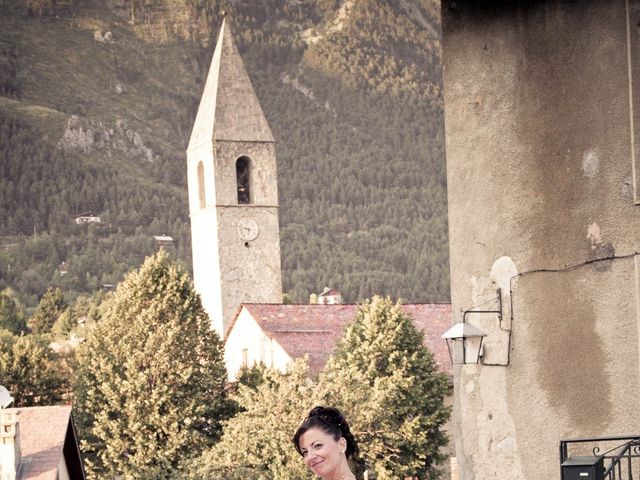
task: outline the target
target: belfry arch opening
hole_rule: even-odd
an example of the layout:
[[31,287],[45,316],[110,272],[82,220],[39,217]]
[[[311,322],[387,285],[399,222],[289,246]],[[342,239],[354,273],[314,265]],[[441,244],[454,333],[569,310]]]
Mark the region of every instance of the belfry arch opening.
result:
[[249,158],[244,156],[236,159],[237,196],[238,204],[251,204],[250,179],[250,174],[251,162]]
[[206,196],[204,176],[204,167],[203,162],[199,162],[197,168],[198,189],[199,205],[201,209],[206,207]]

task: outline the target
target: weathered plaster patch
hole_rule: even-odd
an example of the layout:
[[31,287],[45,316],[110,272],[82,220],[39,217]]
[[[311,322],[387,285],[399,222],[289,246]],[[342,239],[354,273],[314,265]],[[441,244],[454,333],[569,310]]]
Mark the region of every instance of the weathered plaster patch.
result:
[[[521,463],[521,454],[518,450],[515,424],[507,397],[507,369],[477,365],[475,369],[467,368],[464,376],[461,380],[459,393],[460,403],[458,403],[461,435],[459,440],[463,446],[458,450],[464,452],[465,460],[461,478],[473,478],[480,480],[487,478],[508,478],[512,480],[524,480]],[[496,297],[496,289],[501,289],[503,318],[508,318],[509,302],[504,299],[509,297],[511,280],[519,274],[515,264],[510,257],[504,256],[495,260],[488,276],[473,276],[470,281],[473,305],[489,305]],[[482,314],[474,317],[474,322],[487,332],[487,341],[497,363],[505,362],[509,347],[508,334],[504,329],[504,325],[495,314]],[[476,477],[474,472],[482,472],[482,476]]]
[[485,300],[485,295],[491,291],[495,292],[495,289],[492,284],[492,280],[490,278],[483,276],[477,277],[474,275],[470,277],[471,289],[471,299],[472,305],[477,305]]
[[594,178],[597,174],[599,170],[600,164],[600,153],[598,148],[587,149],[583,154],[582,169],[584,175],[590,178]]
[[509,295],[511,278],[517,275],[518,271],[514,263],[511,258],[507,256],[504,256],[497,259],[492,266],[490,274],[491,280],[502,290],[504,295]]
[[469,394],[473,393],[475,389],[475,382],[472,380],[471,380],[466,384],[465,389],[466,393]]
[[591,245],[591,248],[594,249],[596,245],[602,243],[601,232],[600,234],[600,229],[597,223],[594,222],[588,226],[587,237]]
[[[473,457],[476,467],[475,471],[493,474],[493,476],[482,478],[508,478],[512,480],[524,480],[521,464],[520,455],[518,451],[515,425],[508,407],[506,388],[506,369],[491,369],[483,368],[480,372],[478,383],[480,387],[480,403],[477,407],[476,426],[478,430],[478,449]],[[493,417],[493,421],[486,421],[489,415]],[[499,463],[495,460],[499,458]]]
[[516,451],[516,441],[514,435],[508,435],[497,442],[496,446],[496,450],[500,451],[504,453],[509,454]]
[[613,258],[615,257],[615,250],[613,245],[609,242],[601,244],[598,244],[595,249],[593,255],[593,260],[601,260],[594,263],[593,266],[594,270],[599,272],[603,272],[611,269],[612,267]]
[[[600,229],[597,223],[594,222],[588,226],[587,237],[590,248],[590,256],[591,260],[609,259],[615,256],[615,250],[611,242],[603,243]],[[593,268],[597,271],[605,271],[611,269],[611,260],[602,260],[593,264]]]
[[[504,328],[502,322],[511,318],[511,286],[512,279],[518,275],[518,270],[515,264],[509,256],[504,256],[497,259],[493,264],[491,269],[490,276],[495,285],[500,289],[502,313],[500,320],[500,327]],[[500,350],[503,351],[503,358],[508,358],[509,354],[508,350],[509,346],[509,336],[502,332]],[[511,329],[510,320],[505,325]]]

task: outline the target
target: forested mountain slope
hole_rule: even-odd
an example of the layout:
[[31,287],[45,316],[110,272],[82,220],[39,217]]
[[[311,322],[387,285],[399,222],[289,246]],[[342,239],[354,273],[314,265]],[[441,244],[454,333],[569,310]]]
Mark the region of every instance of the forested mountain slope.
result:
[[[277,150],[284,290],[296,301],[306,301],[309,293],[330,285],[341,290],[349,302],[378,293],[402,297],[408,301],[447,301],[449,289],[438,4],[437,0],[270,0],[256,1],[126,0],[98,1],[28,0],[0,3],[0,288],[11,287],[32,307],[50,284],[62,287],[69,297],[120,281],[121,276],[157,248],[152,235],[170,234],[175,240],[175,254],[187,267],[191,263],[186,183],[186,147],[223,12],[227,14],[244,61],[277,142]],[[101,224],[75,225],[73,216],[90,211],[101,217]]]

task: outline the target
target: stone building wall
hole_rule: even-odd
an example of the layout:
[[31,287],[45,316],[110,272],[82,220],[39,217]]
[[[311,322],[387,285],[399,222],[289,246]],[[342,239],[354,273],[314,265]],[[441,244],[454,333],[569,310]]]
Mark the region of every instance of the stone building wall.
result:
[[[282,297],[280,259],[276,161],[273,143],[261,142],[218,142],[211,148],[201,148],[192,153],[189,165],[189,186],[194,264],[194,282],[203,300],[203,305],[211,317],[215,329],[223,338],[228,325],[241,304],[254,302],[281,303]],[[235,161],[242,156],[250,159],[250,184],[252,203],[238,205]],[[203,209],[199,207],[199,198],[197,165],[201,160],[203,165],[206,205]],[[251,222],[255,231],[249,238],[240,231],[246,222]]]
[[468,320],[488,333],[485,341],[484,362],[509,366],[465,365],[455,371],[455,412],[457,463],[461,480],[559,478],[558,442],[563,438],[640,434],[639,365],[638,260],[634,252],[640,252],[640,212],[634,185],[634,98],[640,98],[630,74],[640,50],[636,43],[638,2],[621,0],[443,1],[443,28],[445,117],[453,320],[461,322],[465,309],[496,309],[498,294],[503,306],[502,323],[495,314],[470,315]]

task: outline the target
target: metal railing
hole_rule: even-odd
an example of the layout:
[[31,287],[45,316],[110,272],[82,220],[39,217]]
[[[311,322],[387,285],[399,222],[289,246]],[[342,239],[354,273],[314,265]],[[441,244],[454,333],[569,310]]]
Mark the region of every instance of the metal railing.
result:
[[603,457],[604,462],[604,472],[602,477],[595,477],[607,480],[640,480],[640,435],[635,436],[623,436],[560,440],[560,465],[572,457],[583,456]]

